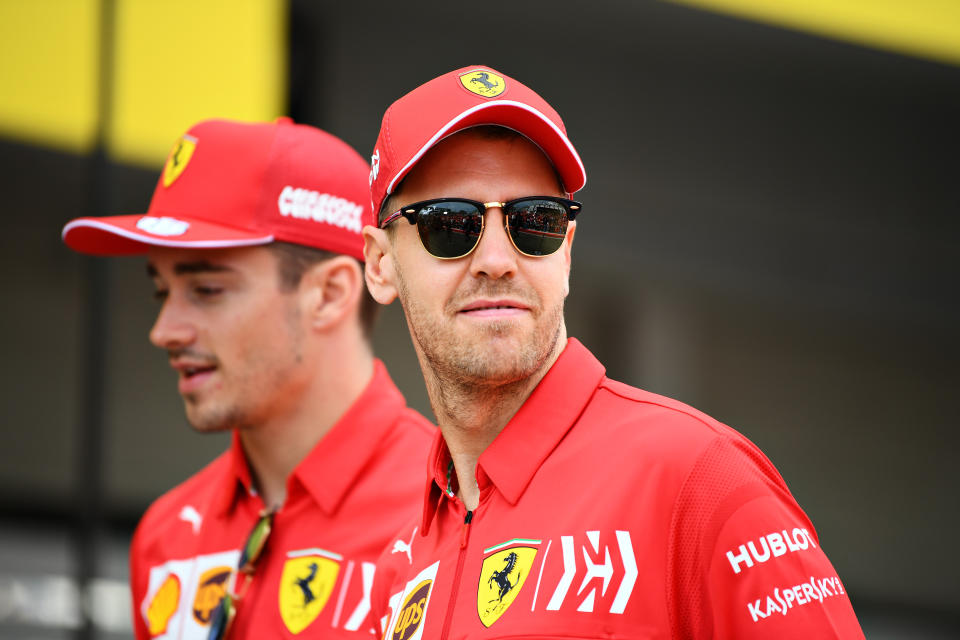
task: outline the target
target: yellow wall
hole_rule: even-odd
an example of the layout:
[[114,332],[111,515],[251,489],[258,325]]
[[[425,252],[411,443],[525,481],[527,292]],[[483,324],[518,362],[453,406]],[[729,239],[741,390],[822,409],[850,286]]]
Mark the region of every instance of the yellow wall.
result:
[[[162,161],[175,139],[195,121],[213,116],[268,120],[284,113],[286,89],[286,0],[115,0],[113,56],[110,62],[112,97],[109,107],[111,120],[104,128],[108,151],[117,160],[156,167]],[[98,131],[101,0],[0,0],[0,135],[77,152],[86,152],[95,144]]]
[[676,2],[796,29],[906,54],[960,65],[960,1],[956,0],[671,0]]

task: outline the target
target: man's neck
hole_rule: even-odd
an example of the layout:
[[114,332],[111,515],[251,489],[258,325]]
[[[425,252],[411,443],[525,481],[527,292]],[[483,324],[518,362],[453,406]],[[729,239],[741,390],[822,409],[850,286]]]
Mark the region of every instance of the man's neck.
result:
[[359,397],[373,376],[373,357],[367,350],[353,350],[330,358],[327,362],[336,362],[336,368],[320,364],[317,373],[292,405],[293,409],[288,413],[270,416],[267,420],[252,427],[240,430],[239,435],[254,483],[267,508],[279,508],[286,499],[287,481],[292,472]]
[[459,488],[458,495],[468,510],[474,510],[479,503],[479,490],[476,479],[476,467],[480,456],[493,442],[525,402],[558,358],[566,344],[565,330],[552,352],[533,374],[523,379],[499,385],[495,385],[459,380],[445,380],[431,368],[425,368],[428,394],[441,431],[454,464]]

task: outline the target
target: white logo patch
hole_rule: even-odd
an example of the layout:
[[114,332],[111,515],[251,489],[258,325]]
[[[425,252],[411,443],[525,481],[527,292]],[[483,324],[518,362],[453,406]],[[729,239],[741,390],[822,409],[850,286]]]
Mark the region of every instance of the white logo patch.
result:
[[369,176],[369,182],[372,186],[373,181],[377,179],[379,171],[379,165],[380,159],[379,150],[375,149],[371,157],[371,170]]
[[288,185],[282,191],[278,199],[278,209],[282,216],[324,223],[343,228],[360,234],[361,226],[362,206],[346,199],[335,196],[306,189],[293,187]]
[[418,527],[415,527],[411,536],[410,542],[399,540],[395,540],[391,553],[406,553],[408,560],[412,565],[412,542],[416,534]]
[[159,236],[177,236],[182,235],[189,229],[190,223],[166,216],[162,217],[144,216],[137,221],[136,227],[141,230]]
[[180,519],[191,524],[193,529],[194,534],[199,532],[202,522],[202,515],[191,505],[185,505],[181,510],[179,514]]
[[[577,592],[578,599],[590,583],[594,585],[578,604],[577,612],[593,612],[595,607],[596,593],[595,578],[602,579],[601,597],[605,597],[615,573],[611,558],[609,545],[605,545],[602,557],[600,553],[600,531],[586,531],[590,547],[581,544],[582,557],[587,570]],[[636,583],[638,575],[638,570],[629,531],[616,530],[615,534],[623,571],[615,596],[609,607],[609,613],[623,614]],[[574,541],[574,536],[561,536],[561,544],[564,572],[546,608],[549,612],[559,610],[565,599],[578,571]]]

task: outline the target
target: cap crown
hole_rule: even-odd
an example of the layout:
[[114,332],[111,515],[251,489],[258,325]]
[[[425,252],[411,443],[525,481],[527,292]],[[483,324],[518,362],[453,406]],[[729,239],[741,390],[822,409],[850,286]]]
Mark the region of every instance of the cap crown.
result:
[[469,66],[449,72],[418,87],[393,103],[385,113],[371,160],[370,182],[373,211],[378,212],[384,200],[430,148],[445,137],[468,127],[489,124],[504,126],[516,130],[540,146],[557,169],[568,192],[572,193],[583,187],[586,177],[582,162],[569,139],[559,114],[538,94],[521,83],[487,66]]

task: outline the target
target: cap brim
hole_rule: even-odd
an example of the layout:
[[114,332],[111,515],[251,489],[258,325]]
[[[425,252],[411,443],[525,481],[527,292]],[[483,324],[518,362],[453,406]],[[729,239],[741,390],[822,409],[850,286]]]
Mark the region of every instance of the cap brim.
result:
[[571,194],[582,189],[586,182],[585,168],[577,152],[564,132],[546,115],[525,103],[508,100],[497,100],[480,104],[463,111],[440,128],[407,162],[387,186],[386,194],[392,194],[397,185],[430,148],[449,135],[470,127],[484,125],[499,125],[515,130],[538,145],[558,171],[566,191]]
[[146,253],[150,247],[164,247],[190,249],[211,249],[261,245],[273,242],[274,238],[271,234],[254,233],[181,216],[161,217],[141,215],[126,215],[94,218],[79,218],[67,223],[62,232],[62,239],[71,249],[85,254],[107,256],[133,255]]

